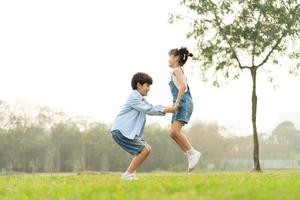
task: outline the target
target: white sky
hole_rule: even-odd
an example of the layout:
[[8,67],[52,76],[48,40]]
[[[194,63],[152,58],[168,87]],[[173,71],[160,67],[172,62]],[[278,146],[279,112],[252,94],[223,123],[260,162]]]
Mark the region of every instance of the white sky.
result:
[[[111,123],[113,119],[131,91],[130,82],[132,75],[139,71],[147,72],[155,79],[147,100],[154,104],[171,105],[171,95],[168,87],[169,69],[167,64],[168,56],[168,50],[175,47],[186,46],[192,51],[196,42],[186,40],[185,34],[189,29],[188,25],[178,24],[172,25],[168,24],[169,13],[181,11],[179,1],[169,0],[129,0],[125,1],[59,0],[44,1],[40,0],[22,0],[0,1],[0,99],[10,102],[17,100],[25,101],[35,105],[45,105],[63,110],[72,115],[78,115],[89,116],[102,122]],[[241,80],[236,81],[217,89],[206,83],[201,82],[197,64],[190,61],[185,65],[195,105],[192,120],[215,120],[221,125],[229,126],[241,134],[251,134],[250,110],[251,82],[249,73],[243,74]],[[258,110],[258,131],[270,131],[276,126],[279,113],[300,112],[300,97],[297,92],[300,85],[300,79],[288,75],[286,71],[280,72],[275,76],[280,88],[275,90],[266,80],[265,76],[259,77],[258,94],[259,101]],[[148,117],[150,122],[157,121],[163,124],[167,124],[171,116],[165,117]],[[191,66],[197,66],[193,70]]]

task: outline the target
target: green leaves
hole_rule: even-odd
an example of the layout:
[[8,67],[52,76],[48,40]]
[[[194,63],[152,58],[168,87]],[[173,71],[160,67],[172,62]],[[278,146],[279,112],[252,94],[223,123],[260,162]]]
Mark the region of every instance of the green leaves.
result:
[[[208,70],[214,69],[216,71],[237,68],[244,69],[244,66],[260,67],[269,61],[270,56],[276,53],[276,55],[285,53],[292,44],[285,38],[292,38],[299,41],[300,33],[300,16],[299,1],[295,0],[261,0],[263,1],[255,0],[250,1],[246,0],[204,0],[200,1],[190,0],[184,0],[180,3],[187,8],[192,14],[184,18],[176,17],[176,19],[182,19],[190,21],[191,29],[186,36],[196,40],[198,54],[195,60],[199,61],[200,65],[204,65],[203,69]],[[289,59],[299,59],[298,50],[292,53]],[[278,58],[272,60],[273,65],[279,65]],[[225,72],[224,78],[230,77]],[[245,57],[253,59],[244,59]]]
[[169,17],[169,23],[171,23],[171,24],[178,21],[178,20],[182,20],[184,18],[180,15],[178,15],[170,14]]

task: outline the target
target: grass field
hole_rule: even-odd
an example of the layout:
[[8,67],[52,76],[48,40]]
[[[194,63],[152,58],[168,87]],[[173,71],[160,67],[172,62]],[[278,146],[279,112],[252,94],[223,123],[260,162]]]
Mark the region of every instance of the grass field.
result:
[[224,199],[228,200],[245,199],[250,200],[265,199],[272,200],[276,199],[285,200],[289,199],[294,200],[300,199],[300,171],[269,171],[261,173],[249,173],[245,172],[227,173],[194,173],[190,174],[178,173],[154,173],[140,174],[138,181],[129,182],[120,180],[120,173],[94,173],[72,174],[50,174],[28,175],[12,175],[0,176],[0,199],[31,200],[79,200],[83,199],[104,200],[108,199],[149,200],[162,200],[166,199],[187,200],[215,199],[220,200]]

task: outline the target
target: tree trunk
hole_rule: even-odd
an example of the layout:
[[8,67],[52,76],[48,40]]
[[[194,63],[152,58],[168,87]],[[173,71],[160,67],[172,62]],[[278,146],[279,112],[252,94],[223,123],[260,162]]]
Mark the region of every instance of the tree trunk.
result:
[[253,152],[254,166],[253,171],[261,171],[259,159],[259,143],[258,138],[256,120],[257,108],[257,104],[256,85],[256,76],[257,68],[253,66],[251,69],[251,73],[253,85],[252,90],[252,118],[253,136]]
[[60,152],[58,148],[56,148],[56,172],[60,172],[60,167],[61,169],[60,164]]
[[[85,142],[83,142],[82,147],[81,159],[82,171],[86,171],[85,154],[85,150],[86,152],[85,147]],[[83,141],[85,141],[84,139]]]

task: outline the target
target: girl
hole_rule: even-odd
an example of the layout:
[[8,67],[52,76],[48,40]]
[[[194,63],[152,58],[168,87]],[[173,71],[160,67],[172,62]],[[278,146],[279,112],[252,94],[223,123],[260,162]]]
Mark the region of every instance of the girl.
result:
[[169,83],[170,88],[173,98],[173,102],[178,111],[173,114],[171,124],[171,129],[170,136],[178,145],[184,152],[187,157],[188,161],[188,172],[192,171],[195,167],[199,160],[201,153],[193,148],[190,143],[186,136],[183,134],[181,130],[184,125],[187,124],[190,119],[193,109],[193,103],[192,98],[183,67],[186,62],[188,58],[194,56],[184,47],[178,49],[171,49],[169,52],[169,67],[172,67],[171,79]]

